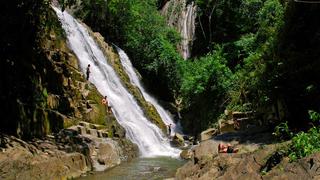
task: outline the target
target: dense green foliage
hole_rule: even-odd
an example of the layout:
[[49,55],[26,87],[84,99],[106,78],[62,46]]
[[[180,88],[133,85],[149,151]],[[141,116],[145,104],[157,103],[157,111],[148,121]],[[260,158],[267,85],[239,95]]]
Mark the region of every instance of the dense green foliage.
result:
[[320,31],[320,25],[316,16],[319,16],[320,8],[319,4],[303,4],[291,3],[288,6],[285,16],[285,23],[278,37],[277,49],[274,53],[269,55],[273,57],[273,61],[269,61],[266,70],[265,76],[269,81],[269,90],[268,94],[271,100],[282,98],[287,108],[287,119],[291,125],[298,127],[307,126],[309,122],[305,120],[308,119],[308,110],[312,109],[318,112],[320,111],[320,103],[319,99],[320,80],[319,76],[317,75],[320,70],[320,37],[317,35]]
[[[276,0],[231,0],[213,1],[195,0],[198,7],[196,38],[192,49],[194,58],[184,62],[176,51],[176,44],[181,39],[175,30],[168,28],[157,10],[163,6],[166,1],[155,1],[83,0],[82,6],[76,14],[95,30],[101,32],[106,39],[117,44],[124,48],[131,58],[135,66],[142,74],[146,83],[150,89],[164,99],[168,100],[175,97],[183,100],[182,123],[186,130],[192,133],[197,133],[216,122],[223,109],[265,111],[264,107],[273,106],[280,101],[286,109],[286,119],[291,125],[297,118],[302,119],[307,117],[307,109],[319,109],[319,105],[316,101],[319,78],[318,80],[314,74],[319,69],[319,64],[316,60],[319,44],[311,40],[319,28],[308,31],[304,30],[309,28],[317,20],[310,16],[316,14],[317,7],[312,8],[307,6],[296,7],[294,3]],[[307,46],[301,47],[299,38],[291,38],[301,33],[311,42],[303,42]],[[309,64],[298,60],[307,56]],[[301,70],[292,74],[292,66]],[[302,27],[295,24],[297,18]],[[279,112],[275,112],[277,117],[273,117],[279,119]],[[316,48],[311,50],[311,44]],[[303,53],[304,48],[309,53]],[[303,106],[298,101],[305,102]],[[275,113],[273,112],[258,112],[262,113]],[[302,22],[305,18],[309,21]],[[308,36],[307,32],[312,32]],[[293,41],[289,39],[298,39]]]
[[227,92],[231,85],[232,72],[230,70],[225,64],[226,60],[221,53],[221,49],[218,49],[204,57],[197,59],[194,62],[188,61],[181,63],[183,81],[181,87],[181,95],[183,98],[185,107],[183,113],[185,117],[184,123],[183,125],[188,128],[189,131],[194,132],[200,129],[203,129],[209,126],[214,122],[214,118],[223,111],[224,106],[223,105],[227,95]]
[[[199,58],[195,59],[191,66],[198,70],[200,73],[191,75],[193,79],[187,73],[183,76],[182,91],[182,96],[187,100],[191,97],[201,102],[201,110],[198,105],[194,105],[186,100],[187,116],[187,121],[193,124],[203,124],[195,129],[196,132],[205,128],[216,121],[224,108],[243,111],[250,110],[254,110],[269,103],[268,90],[268,77],[265,77],[267,67],[270,62],[274,61],[274,56],[276,49],[276,42],[278,33],[283,24],[284,5],[280,4],[279,0],[252,0],[240,1],[236,0],[230,1],[204,1],[198,0],[197,3],[200,9],[200,13],[198,18],[197,37],[193,49],[194,56],[201,56],[205,53],[210,53],[204,56],[212,62],[209,66],[210,71],[200,70],[198,64],[204,58]],[[193,78],[205,80],[209,77],[216,79],[215,81],[207,81],[206,87],[202,87],[203,82],[196,82]],[[217,72],[210,70],[217,68]],[[195,126],[186,126],[188,129]],[[191,91],[197,92],[196,96]],[[189,72],[188,68],[183,71]],[[214,88],[215,91],[209,90]],[[200,115],[205,113],[206,116]],[[200,92],[198,88],[202,88]]]
[[[220,53],[226,61],[225,65],[233,72],[228,81],[227,95],[222,97],[220,106],[210,103],[203,105],[212,108],[207,112],[202,110],[202,113],[208,114],[213,113],[214,109],[226,107],[230,109],[243,111],[252,110],[262,114],[275,113],[276,119],[281,119],[279,113],[278,102],[281,102],[285,110],[283,119],[288,121],[289,124],[301,127],[308,125],[308,121],[304,120],[308,118],[308,109],[314,109],[318,111],[320,107],[319,100],[319,88],[320,80],[316,73],[320,71],[319,54],[320,43],[319,38],[316,34],[320,32],[319,25],[315,17],[319,12],[319,5],[315,4],[297,4],[293,2],[287,3],[284,1],[273,0],[221,1],[204,1],[198,0],[197,2],[201,10],[200,18],[198,17],[199,26],[197,28],[197,39],[194,44],[193,52],[195,56],[200,56],[204,53],[211,52],[215,50],[217,46],[222,48]],[[198,114],[187,120],[194,121],[197,119],[196,123],[206,121],[216,121],[217,114],[206,119],[198,118]],[[276,110],[269,112],[263,107],[274,106]],[[207,73],[205,72],[198,76],[206,77]],[[216,94],[210,94],[212,97],[219,98]],[[225,79],[225,76],[219,76],[215,78]],[[184,77],[183,81],[189,80]],[[191,111],[195,107],[190,107]]]
[[280,141],[287,140],[291,139],[290,146],[289,145],[287,149],[286,148],[284,154],[289,157],[291,161],[295,161],[296,160],[307,156],[313,153],[318,152],[320,151],[320,147],[319,143],[320,137],[320,130],[319,126],[320,118],[320,113],[310,110],[308,111],[309,117],[309,122],[312,126],[307,132],[301,131],[300,132],[295,134],[289,127],[287,122],[280,123],[277,127],[276,125],[273,135],[275,135]]
[[[293,160],[304,157],[318,151],[320,151],[320,143],[319,145],[320,137],[320,129],[318,126],[314,126],[307,132],[301,132],[295,135],[292,139],[291,150],[290,148],[289,155],[290,159]],[[314,122],[318,122],[319,124],[320,118],[320,114],[314,111],[309,111],[309,113],[310,119]]]

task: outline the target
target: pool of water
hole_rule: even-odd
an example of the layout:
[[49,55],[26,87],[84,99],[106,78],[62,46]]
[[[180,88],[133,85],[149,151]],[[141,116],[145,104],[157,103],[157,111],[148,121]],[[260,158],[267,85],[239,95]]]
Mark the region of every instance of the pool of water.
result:
[[141,180],[146,179],[146,180],[153,179],[161,179],[170,178],[174,177],[176,170],[183,165],[187,161],[165,157],[158,157],[156,158],[139,158],[126,163],[124,163],[114,168],[104,172],[97,172],[93,174],[90,174],[84,177],[79,178],[79,180],[129,180],[127,179],[133,180],[137,179]]

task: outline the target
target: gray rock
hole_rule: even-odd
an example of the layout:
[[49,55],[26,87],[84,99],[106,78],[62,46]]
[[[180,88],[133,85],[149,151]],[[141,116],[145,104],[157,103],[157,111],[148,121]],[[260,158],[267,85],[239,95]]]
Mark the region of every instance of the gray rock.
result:
[[217,135],[218,134],[218,130],[214,128],[211,128],[206,130],[202,132],[201,131],[200,137],[200,141],[204,141],[212,138],[212,137]]
[[183,147],[185,143],[184,144],[184,139],[182,135],[178,133],[174,133],[176,134],[172,137],[171,145],[177,147]]
[[193,153],[191,149],[186,149],[188,150],[184,150],[180,153],[180,157],[183,159],[188,160],[192,158],[193,157]]

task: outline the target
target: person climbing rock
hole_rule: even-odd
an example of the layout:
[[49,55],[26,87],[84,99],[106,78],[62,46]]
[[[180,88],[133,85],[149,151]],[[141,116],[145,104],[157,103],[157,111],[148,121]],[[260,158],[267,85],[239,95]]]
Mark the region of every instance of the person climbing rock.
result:
[[87,109],[91,109],[92,108],[88,101],[86,101],[86,107]]
[[168,135],[171,136],[171,124],[169,124],[168,126],[167,124],[168,130]]
[[105,104],[106,112],[110,114],[111,112],[111,106],[109,106],[108,100],[106,95],[102,100],[101,102],[104,106]]
[[86,71],[86,76],[87,74],[86,78],[88,81],[89,77],[90,73],[91,73],[90,68],[90,64],[88,64]]
[[225,144],[220,143],[218,146],[218,152],[221,153],[236,153],[240,150],[239,149],[231,146],[231,144],[223,145]]
[[112,124],[111,129],[113,137],[121,137],[117,134],[116,130],[116,127],[113,125]]

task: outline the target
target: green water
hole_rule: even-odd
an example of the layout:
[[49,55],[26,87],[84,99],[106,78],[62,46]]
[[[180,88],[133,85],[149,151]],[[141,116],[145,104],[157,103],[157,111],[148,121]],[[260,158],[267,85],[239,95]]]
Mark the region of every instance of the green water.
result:
[[162,179],[174,177],[176,170],[183,165],[186,161],[165,157],[158,157],[156,158],[139,158],[127,163],[124,163],[114,168],[104,172],[99,172],[92,174],[79,178],[79,180],[133,180],[137,179],[141,180]]

